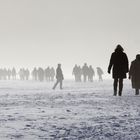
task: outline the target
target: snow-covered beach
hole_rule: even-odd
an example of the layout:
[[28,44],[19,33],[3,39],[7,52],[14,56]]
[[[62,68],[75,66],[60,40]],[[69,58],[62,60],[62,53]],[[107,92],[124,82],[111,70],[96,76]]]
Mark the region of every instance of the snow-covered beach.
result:
[[72,81],[64,81],[64,90],[59,90],[58,86],[56,90],[52,90],[53,83],[29,81],[0,81],[0,140],[8,140],[12,139],[17,140],[81,140],[87,139],[86,140],[140,140],[140,96],[135,96],[133,90],[132,90],[130,81],[125,80],[124,84],[124,88],[122,97],[114,97],[112,91],[112,80],[105,80],[102,82],[95,81],[92,83],[76,83]]

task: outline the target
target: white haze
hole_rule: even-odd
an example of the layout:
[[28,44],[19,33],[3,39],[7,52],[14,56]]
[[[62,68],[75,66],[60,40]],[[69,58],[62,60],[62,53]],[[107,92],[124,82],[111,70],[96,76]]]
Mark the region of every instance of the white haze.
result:
[[139,40],[140,34],[140,15],[139,17],[140,9],[139,7],[140,1],[138,0],[77,0],[10,0],[0,0],[0,67],[11,67],[15,66],[17,68],[24,67],[28,67],[31,69],[35,66],[47,67],[48,65],[56,67],[58,63],[62,63],[62,66],[65,77],[70,78],[72,69],[75,64],[83,65],[84,61],[91,65],[95,68],[98,66],[102,67],[105,72],[106,73],[111,53],[113,52],[115,47],[119,43],[124,47],[125,51],[128,55],[130,62],[134,59],[136,54],[139,53],[140,39]]

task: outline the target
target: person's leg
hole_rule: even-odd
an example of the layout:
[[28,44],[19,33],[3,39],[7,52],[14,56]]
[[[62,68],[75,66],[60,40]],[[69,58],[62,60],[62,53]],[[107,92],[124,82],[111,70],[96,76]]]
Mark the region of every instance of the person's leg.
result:
[[102,75],[100,75],[100,81],[103,81]]
[[83,81],[81,79],[81,74],[79,77],[79,82]]
[[90,76],[87,76],[88,80],[89,83],[91,81]]
[[75,74],[74,77],[75,75],[75,82],[77,82],[77,78]]
[[135,89],[135,95],[139,95],[139,89]]
[[99,83],[101,79],[100,75],[99,74]]
[[102,78],[101,74],[100,76],[99,74],[99,81],[103,81]]
[[93,82],[93,76],[91,76],[91,82]]
[[84,75],[84,82],[86,82],[86,75]]
[[117,88],[118,82],[118,78],[114,78],[114,85],[113,83],[114,91],[114,96],[118,95],[117,94]]
[[62,89],[62,79],[60,82],[60,89]]
[[57,80],[53,87],[54,90],[59,82],[58,81],[58,80]]
[[123,84],[123,79],[121,77],[119,80],[119,96],[123,95],[122,94]]

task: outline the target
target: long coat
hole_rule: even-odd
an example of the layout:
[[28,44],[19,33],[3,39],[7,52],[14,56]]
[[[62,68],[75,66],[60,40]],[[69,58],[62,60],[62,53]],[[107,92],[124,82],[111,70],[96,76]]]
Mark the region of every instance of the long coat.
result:
[[140,60],[135,60],[131,62],[130,70],[129,73],[130,78],[131,76],[132,88],[139,89],[140,89]]
[[58,81],[62,81],[64,79],[63,74],[61,68],[58,67],[56,70],[56,78]]
[[126,73],[127,73],[129,69],[128,66],[129,68],[128,64],[128,60],[127,56],[124,52],[120,51],[117,51],[113,52],[111,56],[109,65],[108,70],[109,72],[113,66],[113,68],[112,77],[115,78],[126,78]]

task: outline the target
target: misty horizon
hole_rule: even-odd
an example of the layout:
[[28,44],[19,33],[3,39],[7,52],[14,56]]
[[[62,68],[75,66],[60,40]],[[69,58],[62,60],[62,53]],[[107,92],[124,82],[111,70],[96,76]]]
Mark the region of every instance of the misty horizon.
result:
[[117,1],[107,0],[103,1],[99,0],[74,0],[70,1],[60,0],[59,1],[55,0],[52,1],[48,0],[36,1],[38,0],[12,0],[14,1],[6,0],[4,1],[0,0],[0,20],[1,18],[0,27],[0,49],[1,47],[0,56],[0,67],[4,67],[9,68],[13,67],[19,68],[23,67],[31,69],[34,67],[43,67],[52,66],[56,68],[58,63],[61,63],[64,75],[67,78],[72,77],[71,72],[75,64],[82,66],[85,62],[89,65],[92,65],[94,69],[99,66],[102,67],[107,77],[112,77],[107,74],[107,69],[111,53],[113,52],[117,44],[121,44],[128,56],[130,65],[131,62],[139,52],[140,41],[139,36],[140,36],[139,25],[140,21],[139,14],[140,11],[139,6],[140,2],[138,0],[134,1],[121,0]]

